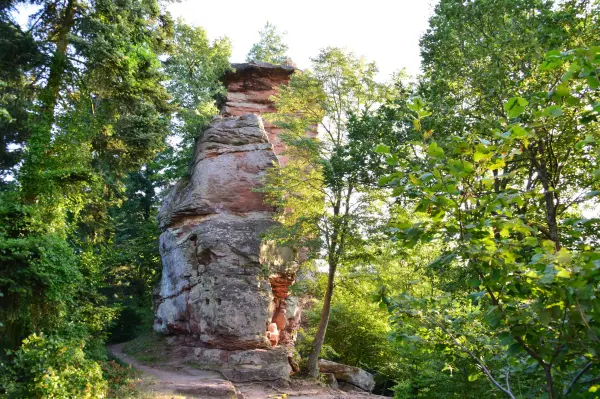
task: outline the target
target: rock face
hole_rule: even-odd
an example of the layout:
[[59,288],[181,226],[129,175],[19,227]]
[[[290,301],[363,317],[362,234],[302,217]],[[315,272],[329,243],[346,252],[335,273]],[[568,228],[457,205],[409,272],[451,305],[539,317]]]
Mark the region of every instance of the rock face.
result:
[[322,373],[332,374],[343,389],[343,385],[348,384],[352,386],[350,388],[355,387],[365,391],[371,392],[375,386],[375,380],[371,374],[359,368],[345,365],[322,359],[319,362],[319,368]]
[[[278,87],[289,82],[291,75],[297,70],[291,66],[283,66],[264,63],[247,63],[245,64],[232,64],[234,71],[227,73],[224,80],[227,90],[226,102],[221,112],[225,116],[238,116],[248,113],[260,115],[275,112],[276,108],[270,98],[278,93]],[[263,121],[269,140],[273,145],[274,151],[283,165],[286,161],[286,157],[281,155],[285,150],[285,146],[278,137],[281,132],[280,128],[267,121]],[[313,136],[317,134],[308,133]]]
[[249,113],[258,114],[271,113],[276,111],[275,107],[269,97],[277,94],[278,88],[281,84],[287,84],[295,68],[290,66],[283,66],[264,63],[256,63],[237,64],[232,64],[233,71],[227,73],[225,77],[224,82],[227,88],[227,94],[226,103],[222,110],[222,114],[228,116],[239,116]]
[[[289,360],[302,309],[297,299],[289,297],[289,286],[293,284],[298,266],[298,254],[290,249],[282,249],[261,241],[262,234],[274,224],[272,207],[264,203],[262,194],[255,191],[261,185],[267,169],[279,162],[258,110],[238,102],[236,106],[226,105],[222,116],[216,118],[197,141],[189,178],[179,182],[166,197],[158,216],[161,230],[160,249],[163,265],[162,279],[155,293],[155,330],[171,336],[172,353],[183,359],[196,362],[203,368],[218,370],[233,381],[272,380],[287,379],[291,370]],[[256,69],[256,67],[239,68],[255,77],[251,85],[246,78],[246,86],[257,90],[248,94],[251,99],[263,99],[269,85],[278,83],[277,77],[292,73],[285,68]],[[238,80],[232,80],[228,86],[238,87]],[[273,106],[265,103],[265,110]]]

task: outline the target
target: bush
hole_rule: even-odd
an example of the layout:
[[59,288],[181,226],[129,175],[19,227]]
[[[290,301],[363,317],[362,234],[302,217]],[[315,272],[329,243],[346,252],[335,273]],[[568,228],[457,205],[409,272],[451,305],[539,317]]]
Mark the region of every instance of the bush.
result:
[[139,380],[138,373],[130,366],[126,365],[115,359],[101,363],[104,377],[108,383],[107,399],[117,399],[134,398],[138,396],[138,384]]
[[33,334],[24,340],[20,349],[9,353],[13,360],[8,364],[0,364],[0,383],[4,388],[6,398],[24,399],[29,398],[60,399],[93,399],[105,397],[107,387],[99,364],[86,358],[82,341],[68,340],[55,336],[46,337],[42,334]]

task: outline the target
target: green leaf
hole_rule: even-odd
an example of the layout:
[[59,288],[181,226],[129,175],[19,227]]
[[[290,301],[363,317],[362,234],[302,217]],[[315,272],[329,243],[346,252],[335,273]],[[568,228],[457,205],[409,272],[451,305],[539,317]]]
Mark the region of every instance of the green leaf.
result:
[[556,277],[563,278],[570,278],[571,276],[571,275],[567,270],[563,269],[560,269],[556,275]]
[[432,142],[428,147],[427,152],[428,155],[434,158],[443,158],[445,154],[443,149],[441,147],[440,148],[436,142]]
[[491,307],[487,312],[484,318],[488,325],[493,328],[497,328],[500,324],[500,315],[498,311],[497,312],[496,307]]
[[527,100],[521,97],[512,97],[504,104],[504,108],[510,118],[514,118],[522,114],[529,103]]
[[[487,293],[488,292],[484,290],[482,291],[471,293],[468,295],[467,296],[472,302],[474,304],[478,303],[482,297],[484,297]],[[477,280],[478,282],[480,281],[478,280]]]
[[561,66],[563,63],[562,55],[560,51],[556,50],[552,50],[545,54],[545,60],[542,65],[542,70],[550,70],[555,69]]
[[526,137],[530,135],[528,131],[524,128],[522,126],[516,125],[511,128],[510,133],[510,137],[514,139],[522,138]]
[[565,97],[570,95],[570,91],[568,86],[566,84],[562,84],[558,86],[557,86],[555,90],[554,91],[555,94],[561,97]]
[[490,152],[491,153],[485,153],[477,151],[476,151],[473,157],[474,161],[474,162],[478,162],[487,160],[492,159],[490,158],[494,155]]
[[592,89],[595,90],[599,88],[600,86],[600,80],[595,76],[591,75],[587,77],[588,86]]
[[444,254],[439,257],[427,265],[428,268],[438,269],[444,266],[449,264],[455,259],[457,255],[452,253],[450,254]]
[[474,166],[471,162],[465,161],[463,161],[463,168],[467,173],[471,173],[474,172]]
[[389,154],[390,152],[390,147],[384,144],[379,144],[375,147],[374,151],[377,153],[382,154]]
[[389,183],[391,179],[390,178],[389,176],[381,176],[378,182],[379,187],[380,186],[384,186]]
[[399,160],[396,154],[394,154],[390,156],[387,156],[385,160],[386,164],[391,165],[389,166],[394,166],[398,165],[399,161]]
[[407,107],[411,110],[417,112],[421,111],[425,106],[425,104],[423,100],[419,97],[413,97],[411,98],[410,98],[407,104]]
[[545,116],[554,117],[558,117],[562,115],[563,111],[561,107],[557,105],[553,105],[548,107],[543,110],[543,115]]
[[515,343],[511,345],[506,352],[508,353],[506,354],[512,355],[516,354],[522,351],[522,348],[520,344],[519,343]]
[[571,263],[572,259],[572,255],[565,247],[561,248],[556,257],[557,261],[562,264],[567,264]]
[[471,382],[476,381],[478,378],[479,380],[480,374],[472,374],[468,376],[468,381]]
[[469,282],[468,282],[471,287],[476,288],[480,286],[482,282],[478,279],[470,279]]

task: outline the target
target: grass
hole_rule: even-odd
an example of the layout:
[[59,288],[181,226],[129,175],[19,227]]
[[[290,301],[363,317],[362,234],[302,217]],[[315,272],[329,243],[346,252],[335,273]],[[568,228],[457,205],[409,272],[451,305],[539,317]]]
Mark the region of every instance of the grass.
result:
[[160,362],[166,358],[165,348],[166,348],[165,338],[161,335],[150,331],[149,333],[143,334],[128,342],[124,346],[124,353],[133,357],[138,361],[142,363],[152,364]]

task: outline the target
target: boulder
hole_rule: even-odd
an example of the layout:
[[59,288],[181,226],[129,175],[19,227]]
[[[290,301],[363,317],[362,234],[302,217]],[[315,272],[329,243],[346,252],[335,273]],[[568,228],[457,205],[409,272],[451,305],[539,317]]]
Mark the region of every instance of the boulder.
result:
[[375,386],[375,382],[373,375],[357,367],[353,367],[322,359],[319,359],[319,368],[321,373],[332,374],[342,387],[342,383],[344,383],[368,392],[371,392]]
[[225,377],[230,380],[236,382],[274,380],[288,380],[291,369],[287,357],[287,350],[282,347],[278,347],[268,350],[260,349],[236,352],[230,355],[227,364],[220,370]]
[[337,381],[334,375],[330,373],[322,373],[323,379],[324,377],[325,382],[330,388],[335,389],[339,389],[339,386]]

